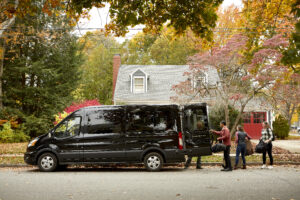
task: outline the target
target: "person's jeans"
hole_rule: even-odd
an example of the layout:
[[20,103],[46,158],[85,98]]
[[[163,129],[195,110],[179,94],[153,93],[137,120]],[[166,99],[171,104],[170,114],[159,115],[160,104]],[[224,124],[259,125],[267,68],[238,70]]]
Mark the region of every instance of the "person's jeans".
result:
[[272,149],[272,143],[271,142],[266,145],[267,149],[267,151],[263,153],[263,164],[266,164],[266,154],[267,152],[270,159],[270,165],[273,165]]
[[240,153],[243,161],[243,165],[246,165],[245,155],[246,149],[246,144],[238,144],[237,147],[236,152],[236,156],[235,165],[238,165],[239,159],[239,158]]
[[[185,164],[185,168],[188,168],[190,166],[192,158],[192,156],[188,156],[188,158]],[[197,159],[196,166],[197,168],[201,168],[201,156],[198,156]]]
[[232,146],[226,146],[226,150],[224,152],[225,168],[232,169],[230,157],[230,147]]

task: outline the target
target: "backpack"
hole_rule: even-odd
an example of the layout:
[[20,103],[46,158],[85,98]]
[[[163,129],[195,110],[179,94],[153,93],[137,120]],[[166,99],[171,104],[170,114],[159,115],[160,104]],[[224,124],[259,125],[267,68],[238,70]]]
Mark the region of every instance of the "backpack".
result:
[[[272,140],[273,141],[275,141],[275,136],[273,132],[272,133],[272,137],[273,135]],[[270,138],[270,136],[269,127],[268,129],[267,127],[267,132]]]

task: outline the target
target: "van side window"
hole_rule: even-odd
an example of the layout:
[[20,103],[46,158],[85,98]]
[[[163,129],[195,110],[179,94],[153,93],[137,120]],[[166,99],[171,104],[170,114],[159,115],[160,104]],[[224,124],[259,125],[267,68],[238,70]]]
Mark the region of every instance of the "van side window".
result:
[[90,111],[87,116],[88,120],[87,127],[87,133],[90,134],[114,133],[118,133],[122,132],[122,119],[124,115],[123,110],[121,109],[111,109],[109,110],[98,110]]
[[191,132],[198,131],[203,131],[207,130],[208,124],[208,120],[206,115],[202,109],[188,109],[184,111],[184,118],[183,122],[187,131]]
[[75,116],[77,117],[72,117],[64,121],[57,127],[56,127],[54,135],[57,138],[62,138],[74,136],[79,134],[80,130],[81,117],[79,117]]
[[147,110],[138,108],[132,110],[128,112],[128,118],[127,131],[136,132],[163,132],[169,130],[177,131],[176,122],[170,111],[166,110],[162,110],[148,109]]

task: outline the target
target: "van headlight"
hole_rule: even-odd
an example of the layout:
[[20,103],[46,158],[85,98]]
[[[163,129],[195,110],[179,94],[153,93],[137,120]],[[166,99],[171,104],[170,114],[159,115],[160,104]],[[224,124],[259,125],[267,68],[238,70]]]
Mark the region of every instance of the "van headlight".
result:
[[30,142],[28,145],[28,147],[34,146],[39,139],[40,138],[36,138],[31,141]]

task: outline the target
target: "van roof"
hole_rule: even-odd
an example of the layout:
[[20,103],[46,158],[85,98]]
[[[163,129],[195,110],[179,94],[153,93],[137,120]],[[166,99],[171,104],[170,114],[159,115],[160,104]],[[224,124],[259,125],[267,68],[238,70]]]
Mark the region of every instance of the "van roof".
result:
[[[110,108],[121,107],[125,107],[140,106],[140,107],[145,106],[152,106],[156,107],[163,106],[180,106],[182,105],[174,104],[129,104],[127,105],[105,105],[93,106],[89,106],[78,109],[77,111],[83,109],[87,109],[104,108]],[[208,104],[204,103],[199,103],[195,104],[187,104],[182,106],[189,106],[194,105],[201,106],[205,106]]]

